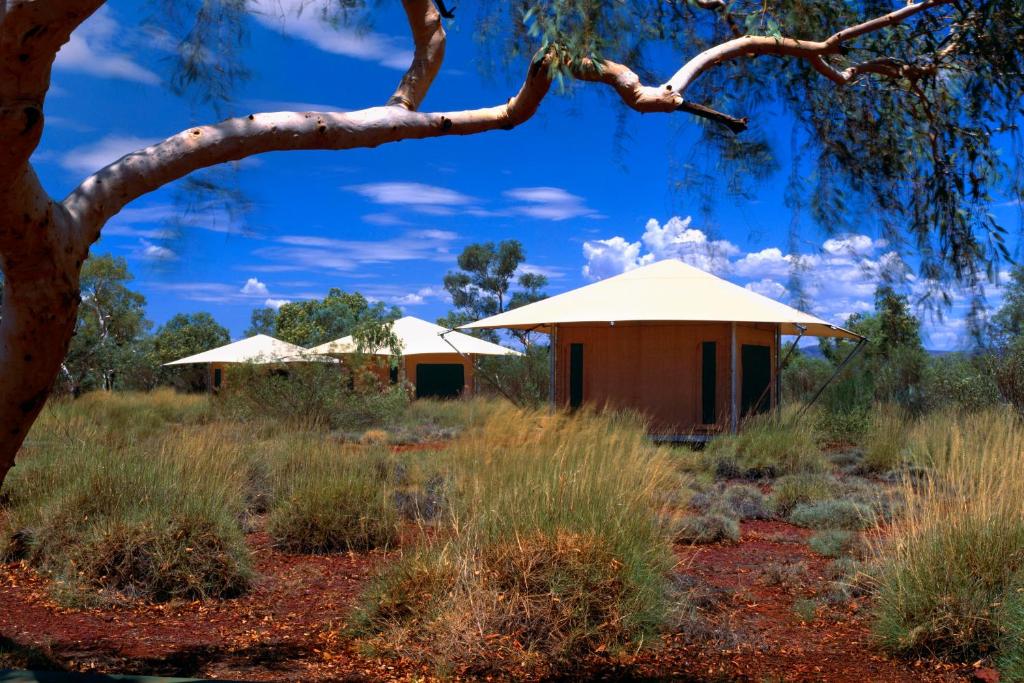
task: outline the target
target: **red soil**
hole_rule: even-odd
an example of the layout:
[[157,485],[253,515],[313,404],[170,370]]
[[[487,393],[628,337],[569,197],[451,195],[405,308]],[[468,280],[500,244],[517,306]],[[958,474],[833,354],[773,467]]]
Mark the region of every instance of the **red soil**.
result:
[[[364,657],[336,635],[336,627],[350,612],[356,595],[374,568],[388,559],[385,554],[317,556],[288,555],[271,548],[266,535],[255,534],[250,537],[261,579],[255,589],[242,598],[220,601],[82,609],[60,608],[50,596],[51,582],[20,563],[0,565],[0,638],[44,649],[56,668],[260,680],[387,680],[420,678],[429,672],[408,663]],[[678,548],[680,571],[712,589],[705,617],[720,634],[674,634],[640,656],[606,658],[595,654],[573,676],[611,680],[649,678],[700,681],[961,681],[972,672],[965,667],[890,659],[871,645],[866,607],[860,600],[820,607],[812,623],[803,623],[792,607],[795,599],[815,597],[829,585],[823,574],[827,562],[800,542],[807,532],[779,522],[745,522],[740,544]],[[764,569],[776,563],[802,563],[808,571],[797,582],[773,586],[764,580]]]

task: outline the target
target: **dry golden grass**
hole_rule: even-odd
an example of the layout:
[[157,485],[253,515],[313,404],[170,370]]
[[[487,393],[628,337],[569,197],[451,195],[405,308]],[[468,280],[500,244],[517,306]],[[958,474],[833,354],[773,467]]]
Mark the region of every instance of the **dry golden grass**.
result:
[[938,414],[924,418],[911,429],[910,444],[916,460],[927,468],[925,477],[906,478],[902,489],[909,505],[888,535],[873,544],[877,564],[876,631],[883,644],[898,652],[930,651],[957,659],[971,659],[994,654],[1005,676],[1014,681],[1024,675],[1024,427],[1008,408],[969,415]]

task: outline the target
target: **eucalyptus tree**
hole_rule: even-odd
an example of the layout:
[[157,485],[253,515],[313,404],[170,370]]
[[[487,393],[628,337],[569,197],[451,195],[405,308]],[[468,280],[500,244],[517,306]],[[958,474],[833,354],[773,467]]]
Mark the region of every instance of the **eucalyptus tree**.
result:
[[[374,147],[402,140],[474,134],[515,128],[531,119],[555,82],[604,85],[634,112],[691,116],[701,132],[698,143],[713,161],[696,179],[712,193],[740,189],[775,166],[766,131],[780,110],[796,120],[794,138],[814,172],[806,203],[820,221],[839,226],[865,205],[880,213],[892,241],[904,240],[917,249],[927,278],[973,278],[1000,248],[1001,232],[979,209],[1016,179],[999,153],[1002,137],[1015,134],[1021,88],[1022,6],[1019,0],[946,0],[819,2],[797,0],[492,0],[483,3],[477,36],[505,57],[508,68],[526,67],[521,86],[508,100],[461,111],[420,111],[445,54],[444,3],[439,0],[402,0],[415,56],[390,97],[379,106],[344,113],[290,112],[250,113],[206,125],[195,125],[94,172],[62,200],[49,196],[29,162],[46,124],[43,112],[54,60],[61,47],[104,0],[0,0],[0,263],[6,279],[0,326],[0,482],[44,403],[67,350],[79,306],[80,268],[106,222],[133,200],[203,168],[271,151]],[[216,102],[242,73],[247,14],[256,8],[256,0],[161,0],[168,26],[182,35],[173,85]],[[298,0],[288,5],[349,21],[371,20],[379,4],[356,0]],[[653,54],[678,53],[680,68],[653,85]]]

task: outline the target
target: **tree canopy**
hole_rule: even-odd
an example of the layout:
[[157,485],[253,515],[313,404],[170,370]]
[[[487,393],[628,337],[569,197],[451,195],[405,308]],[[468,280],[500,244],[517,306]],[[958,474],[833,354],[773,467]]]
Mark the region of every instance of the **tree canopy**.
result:
[[246,334],[266,334],[303,347],[310,347],[325,343],[358,332],[367,323],[390,322],[400,317],[401,313],[396,307],[390,307],[382,302],[371,303],[359,292],[348,293],[333,287],[323,299],[314,299],[284,304],[277,310],[266,308],[255,309],[252,314],[250,327]]

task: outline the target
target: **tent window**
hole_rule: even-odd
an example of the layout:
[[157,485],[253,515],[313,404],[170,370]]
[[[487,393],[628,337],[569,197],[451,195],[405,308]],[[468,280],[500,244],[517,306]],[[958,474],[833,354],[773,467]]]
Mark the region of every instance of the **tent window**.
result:
[[213,385],[215,389],[220,389],[222,382],[222,368],[215,368],[213,374]]
[[771,350],[769,346],[755,345],[743,345],[741,353],[742,373],[741,415],[764,413],[769,409],[771,399],[769,390],[772,372],[771,367]]
[[391,384],[396,384],[398,381],[398,368],[397,364],[392,364],[389,369],[389,380]]
[[580,407],[583,402],[583,344],[574,343],[570,345],[570,365],[569,372],[570,376],[569,387],[569,406],[574,409]]
[[716,397],[717,373],[717,342],[702,342],[702,362],[701,385],[702,417],[702,424],[713,424],[717,422]]

